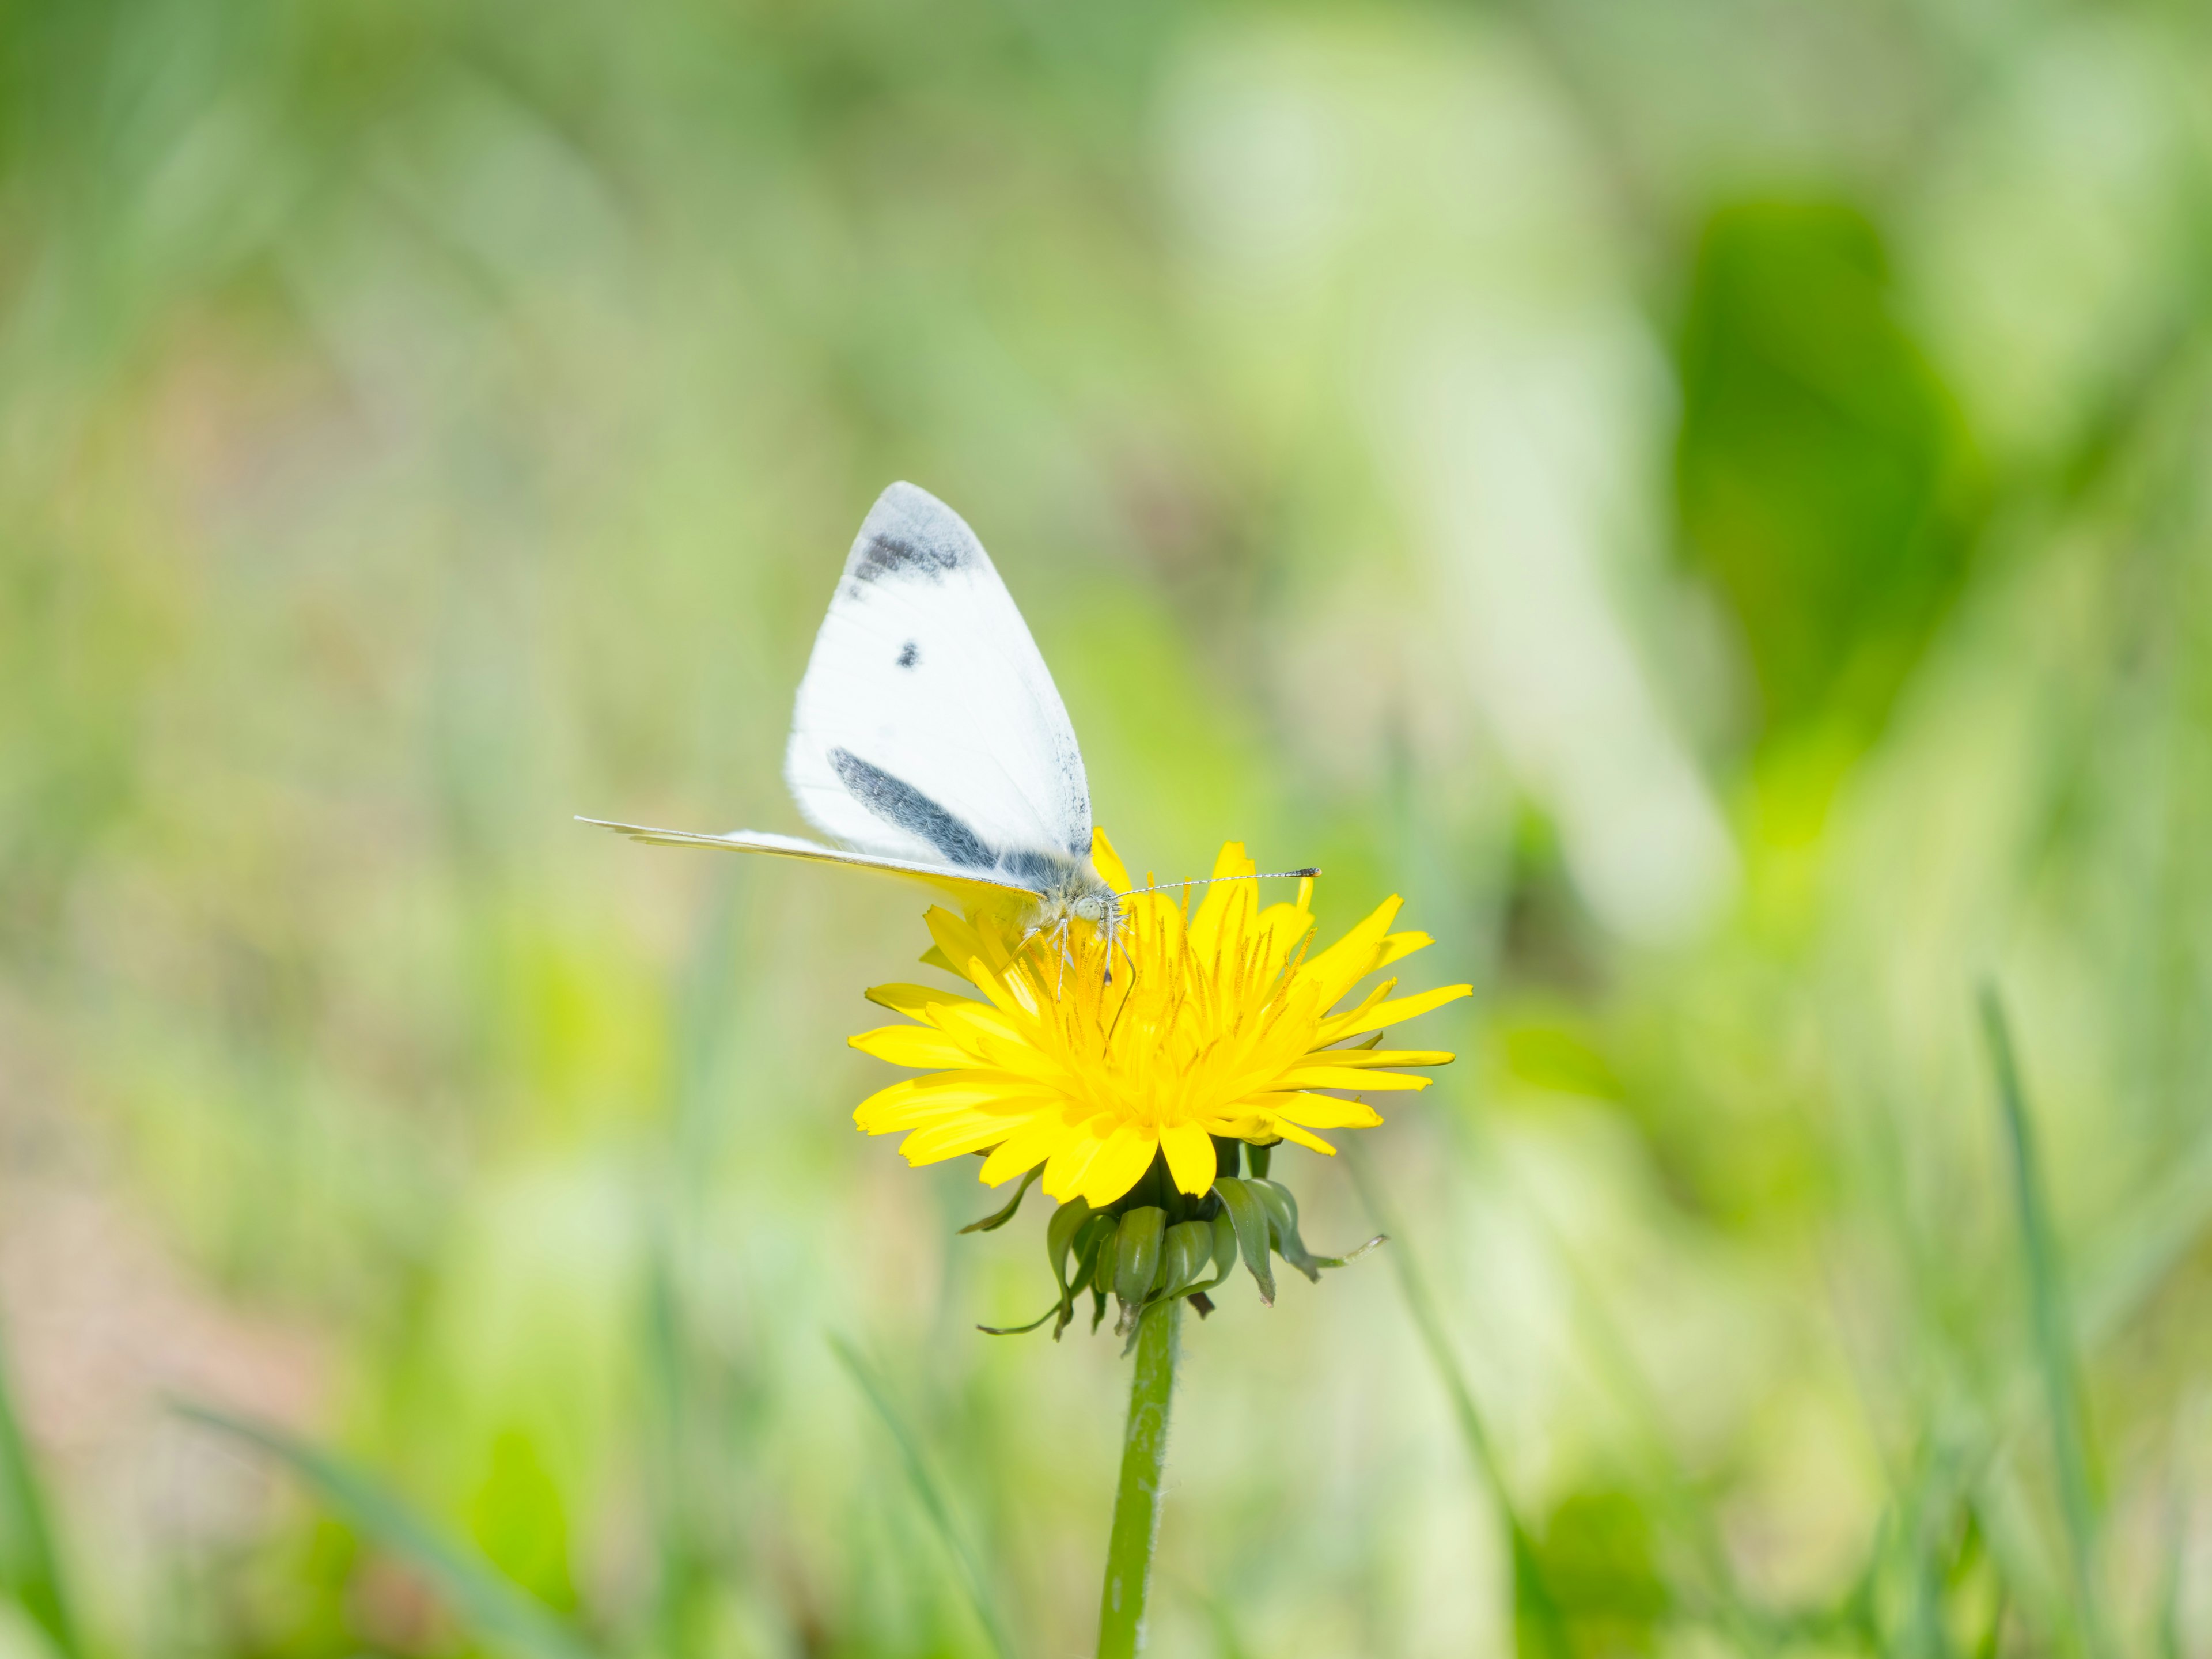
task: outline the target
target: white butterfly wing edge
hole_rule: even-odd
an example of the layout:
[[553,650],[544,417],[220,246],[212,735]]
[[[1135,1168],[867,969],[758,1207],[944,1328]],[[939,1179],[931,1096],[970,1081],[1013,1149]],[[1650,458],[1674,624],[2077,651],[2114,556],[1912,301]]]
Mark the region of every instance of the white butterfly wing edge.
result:
[[656,828],[579,816],[576,821],[604,828],[648,844],[696,847],[761,854],[804,861],[852,867],[934,885],[972,905],[1031,904],[1036,901],[1036,891],[1017,884],[928,863],[826,847],[801,838],[769,832],[739,831],[720,834]]

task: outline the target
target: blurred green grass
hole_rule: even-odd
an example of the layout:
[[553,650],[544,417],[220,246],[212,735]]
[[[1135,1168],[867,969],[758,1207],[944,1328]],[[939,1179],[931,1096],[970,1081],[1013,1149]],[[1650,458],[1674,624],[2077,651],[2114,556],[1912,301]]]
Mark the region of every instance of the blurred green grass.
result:
[[[987,1655],[966,1551],[1017,1653],[1085,1650],[1121,1404],[1112,1344],[975,1335],[1036,1311],[1037,1222],[955,1240],[991,1203],[964,1167],[914,1174],[848,1122],[874,1072],[842,1041],[926,943],[909,902],[813,873],[738,870],[586,834],[570,815],[795,829],[778,769],[789,700],[843,547],[883,483],[913,477],[973,520],[1029,617],[1083,735],[1100,817],[1139,866],[1195,872],[1233,836],[1266,860],[1322,863],[1325,927],[1398,890],[1479,1002],[1425,1029],[1462,1060],[1360,1147],[1416,1300],[1382,1259],[1194,1328],[1176,1440],[1156,1650],[1169,1655],[2200,1652],[2212,1638],[2205,1228],[2212,1214],[2207,420],[2208,39],[2191,11],[1528,0],[1510,7],[511,5],[501,0],[28,0],[0,9],[0,1654],[283,1656],[514,1652],[517,1630],[611,1655]],[[1364,1235],[1345,1170],[1285,1153],[1318,1245]],[[2026,1085],[2002,1111],[1973,998],[2002,985]],[[177,1399],[278,1426],[311,1480],[175,1413]]]

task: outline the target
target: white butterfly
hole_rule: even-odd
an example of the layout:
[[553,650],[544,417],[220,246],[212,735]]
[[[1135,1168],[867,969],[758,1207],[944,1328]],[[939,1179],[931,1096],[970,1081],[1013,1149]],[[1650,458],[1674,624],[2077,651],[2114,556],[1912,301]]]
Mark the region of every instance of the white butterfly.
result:
[[895,483],[878,497],[854,542],[799,690],[784,773],[801,813],[840,847],[753,830],[714,835],[584,819],[650,842],[717,848],[853,866],[928,882],[972,905],[1020,912],[1032,933],[1058,932],[1076,919],[1113,931],[1118,921],[1117,897],[1093,867],[1091,805],[1083,761],[1064,704],[1020,614],[983,548],[966,523],[936,498],[909,483]]

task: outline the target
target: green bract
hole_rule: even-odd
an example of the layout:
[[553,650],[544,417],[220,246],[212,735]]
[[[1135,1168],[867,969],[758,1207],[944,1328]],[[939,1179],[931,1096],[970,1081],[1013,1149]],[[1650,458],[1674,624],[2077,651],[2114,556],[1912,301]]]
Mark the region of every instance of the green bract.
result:
[[[1015,1328],[980,1327],[993,1335],[1032,1331],[1050,1319],[1055,1340],[1074,1319],[1079,1297],[1087,1290],[1092,1297],[1092,1329],[1103,1323],[1109,1295],[1120,1307],[1115,1329],[1132,1344],[1144,1316],[1175,1300],[1188,1299],[1202,1317],[1214,1308],[1208,1293],[1223,1285],[1242,1260],[1267,1305],[1275,1299],[1274,1255],[1316,1281],[1323,1269],[1342,1266],[1384,1242],[1379,1235],[1340,1256],[1315,1255],[1299,1237],[1297,1201],[1288,1188],[1267,1177],[1272,1147],[1249,1147],[1250,1175],[1239,1176],[1243,1144],[1218,1137],[1214,1142],[1218,1172],[1208,1191],[1196,1196],[1180,1190],[1162,1159],[1117,1201],[1097,1211],[1079,1196],[1059,1206],[1046,1228],[1046,1255],[1058,1289],[1057,1300],[1034,1322]],[[989,1230],[1010,1221],[1030,1183],[1025,1180],[1010,1205],[967,1231]]]

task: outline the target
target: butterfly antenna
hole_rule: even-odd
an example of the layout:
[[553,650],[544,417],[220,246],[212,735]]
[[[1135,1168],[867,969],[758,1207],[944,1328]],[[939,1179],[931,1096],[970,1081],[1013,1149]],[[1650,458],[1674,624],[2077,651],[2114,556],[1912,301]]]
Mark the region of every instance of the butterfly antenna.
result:
[[1278,878],[1315,878],[1323,872],[1316,866],[1309,866],[1278,872],[1256,872],[1247,875],[1221,876],[1156,884],[1130,890],[1121,896],[1126,897],[1145,893],[1179,889],[1226,881],[1261,880]]

